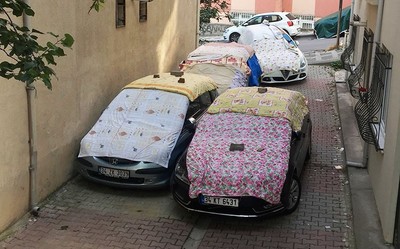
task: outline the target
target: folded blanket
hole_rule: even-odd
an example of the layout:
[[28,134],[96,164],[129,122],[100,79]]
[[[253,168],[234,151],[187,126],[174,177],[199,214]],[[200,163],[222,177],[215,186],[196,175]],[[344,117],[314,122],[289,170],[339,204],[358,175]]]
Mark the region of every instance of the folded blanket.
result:
[[220,64],[204,63],[199,64],[195,64],[188,66],[185,72],[199,74],[207,76],[211,78],[215,81],[218,86],[218,93],[220,94],[224,92],[228,89],[238,87],[243,87],[247,86],[247,77],[239,70],[235,67],[231,65]]

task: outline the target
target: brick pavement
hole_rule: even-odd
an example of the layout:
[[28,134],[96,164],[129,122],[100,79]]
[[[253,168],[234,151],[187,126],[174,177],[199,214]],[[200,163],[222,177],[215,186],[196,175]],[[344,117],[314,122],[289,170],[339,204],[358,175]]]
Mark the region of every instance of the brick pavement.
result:
[[[176,204],[167,189],[153,192],[115,189],[91,183],[77,177],[41,204],[40,216],[21,221],[15,232],[5,238],[0,244],[1,248],[35,248],[39,249],[78,248],[189,248],[209,249],[218,248],[242,248],[246,249],[267,248],[304,248],[313,249],[354,248],[351,211],[346,169],[339,170],[334,167],[343,165],[340,124],[335,103],[336,99],[332,72],[330,68],[323,66],[309,66],[309,78],[302,82],[279,86],[302,92],[308,97],[313,125],[313,136],[312,157],[305,167],[301,180],[303,189],[299,208],[292,215],[263,219],[242,219],[210,216],[187,212]],[[187,243],[191,239],[196,243]]]

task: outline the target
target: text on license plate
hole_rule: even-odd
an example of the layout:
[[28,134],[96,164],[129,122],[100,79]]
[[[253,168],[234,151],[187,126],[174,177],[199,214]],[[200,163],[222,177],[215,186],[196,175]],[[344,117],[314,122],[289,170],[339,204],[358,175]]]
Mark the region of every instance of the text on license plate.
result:
[[102,167],[99,167],[98,169],[99,173],[106,176],[115,178],[119,178],[128,179],[129,177],[129,171],[125,170],[114,169]]
[[238,207],[239,205],[239,199],[222,197],[203,196],[203,202],[204,204],[208,204],[224,206]]

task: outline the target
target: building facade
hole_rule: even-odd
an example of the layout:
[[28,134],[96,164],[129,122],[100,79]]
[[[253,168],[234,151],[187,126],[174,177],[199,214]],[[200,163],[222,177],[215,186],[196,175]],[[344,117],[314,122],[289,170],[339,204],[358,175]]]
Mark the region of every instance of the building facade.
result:
[[385,241],[399,246],[399,212],[400,146],[400,70],[400,48],[397,43],[400,36],[400,27],[398,23],[397,13],[400,8],[400,2],[396,0],[353,0],[352,9],[354,14],[351,27],[351,39],[347,51],[355,50],[351,55],[353,67],[349,71],[347,82],[350,90],[356,99],[354,110],[360,134],[365,143],[364,157],[370,178]]
[[[231,12],[239,12],[256,14],[260,13],[269,12],[279,12],[283,11],[287,12],[291,12],[296,15],[313,16],[317,19],[328,15],[335,12],[339,9],[339,0],[273,0],[269,1],[261,0],[231,0],[231,4],[230,9]],[[343,0],[343,8],[349,6],[350,6],[351,0]]]
[[[36,117],[33,121],[33,130],[36,134],[36,149],[30,157],[27,98],[27,92],[23,83],[0,78],[1,89],[0,94],[0,138],[0,153],[3,160],[0,169],[0,233],[29,211],[31,200],[38,203],[56,190],[74,175],[73,165],[79,149],[80,140],[97,119],[103,110],[123,86],[140,77],[150,74],[178,70],[178,63],[197,46],[198,14],[199,1],[187,0],[155,0],[147,3],[134,0],[106,0],[104,6],[99,13],[92,11],[88,12],[93,0],[73,1],[58,1],[37,0],[29,2],[36,15],[28,19],[29,26],[44,32],[53,32],[57,34],[70,33],[75,40],[72,50],[65,49],[66,56],[58,59],[54,69],[57,75],[53,80],[53,91],[47,90],[41,82],[37,82],[32,105]],[[30,184],[29,170],[31,159],[37,159],[36,180]],[[22,23],[22,19],[16,21]]]

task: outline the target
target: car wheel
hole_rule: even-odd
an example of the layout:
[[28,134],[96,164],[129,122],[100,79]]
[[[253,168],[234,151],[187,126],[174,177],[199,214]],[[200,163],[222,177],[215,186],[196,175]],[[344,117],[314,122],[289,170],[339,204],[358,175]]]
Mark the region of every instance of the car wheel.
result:
[[295,174],[294,173],[291,183],[290,190],[287,203],[288,204],[285,211],[286,214],[289,214],[295,211],[297,208],[299,204],[301,195],[301,186],[300,181],[297,175]]
[[229,38],[229,41],[232,42],[238,42],[238,40],[240,36],[240,34],[236,32],[235,32],[231,34]]

